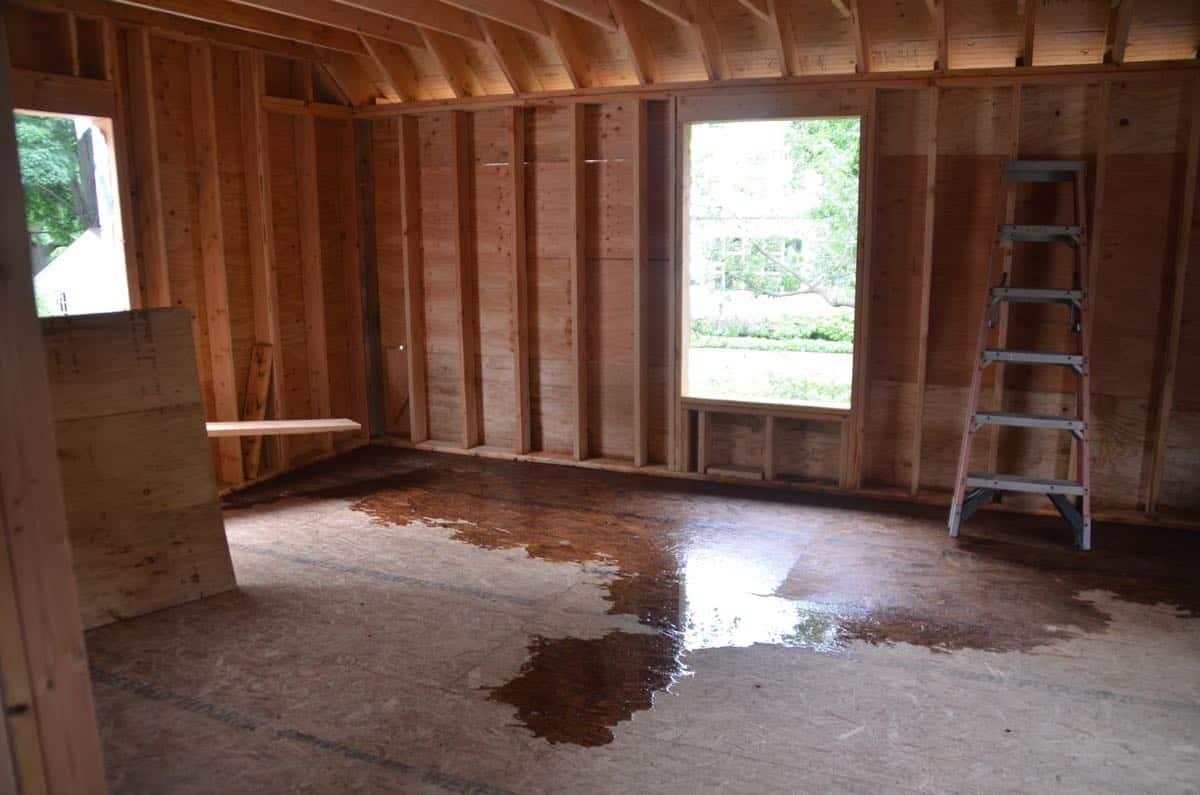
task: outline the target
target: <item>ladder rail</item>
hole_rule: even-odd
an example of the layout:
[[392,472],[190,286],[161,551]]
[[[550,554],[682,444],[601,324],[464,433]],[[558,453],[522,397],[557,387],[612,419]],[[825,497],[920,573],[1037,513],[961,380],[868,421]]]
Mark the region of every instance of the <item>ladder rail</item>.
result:
[[1082,169],[1075,174],[1074,180],[1076,224],[1080,227],[1081,232],[1076,251],[1079,285],[1074,285],[1083,291],[1079,312],[1081,328],[1078,337],[1079,351],[1083,357],[1083,363],[1077,378],[1077,415],[1084,420],[1083,430],[1076,442],[1077,458],[1077,469],[1083,489],[1081,502],[1082,524],[1078,545],[1084,550],[1091,550],[1091,483],[1090,450],[1091,433],[1090,388],[1090,361],[1092,332],[1091,313],[1092,297],[1089,293],[1089,251],[1091,244],[1089,236],[1086,197],[1086,171]]
[[990,250],[987,276],[984,286],[984,300],[980,303],[983,307],[974,359],[974,367],[964,421],[964,432],[961,444],[949,525],[951,537],[958,537],[962,514],[962,505],[965,492],[972,444],[975,433],[974,413],[977,409],[983,374],[986,365],[983,360],[983,352],[987,347],[991,329],[989,318],[992,312],[991,290],[996,278],[998,253],[1001,249],[999,242],[999,230],[1003,224],[1009,195],[1014,188],[1013,184],[1004,178],[1002,162],[1001,171],[1000,190],[996,207],[995,238]]

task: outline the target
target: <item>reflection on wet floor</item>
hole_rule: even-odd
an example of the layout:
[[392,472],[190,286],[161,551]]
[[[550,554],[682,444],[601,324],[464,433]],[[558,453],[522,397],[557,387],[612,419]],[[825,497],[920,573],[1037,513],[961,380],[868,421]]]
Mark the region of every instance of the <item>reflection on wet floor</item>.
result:
[[605,585],[611,613],[635,616],[646,632],[612,631],[598,638],[532,636],[526,663],[509,683],[484,687],[490,699],[513,705],[523,726],[549,741],[593,745],[611,742],[613,726],[652,706],[656,695],[687,674],[688,656],[704,650],[765,644],[838,654],[852,642],[918,644],[943,653],[966,648],[1003,652],[1026,651],[1107,626],[1109,616],[1077,594],[1098,588],[1142,604],[1173,602],[1193,616],[1200,605],[1200,585],[1182,562],[1195,558],[1198,538],[1182,533],[1100,532],[1097,553],[1078,553],[1049,533],[1060,524],[1052,519],[988,515],[975,522],[972,538],[956,543],[946,540],[939,511],[870,504],[564,469],[373,449],[245,491],[227,501],[229,507],[247,507],[286,497],[341,498],[374,522],[422,533],[435,528],[483,549],[523,549],[530,557],[552,562],[601,563],[611,574]]

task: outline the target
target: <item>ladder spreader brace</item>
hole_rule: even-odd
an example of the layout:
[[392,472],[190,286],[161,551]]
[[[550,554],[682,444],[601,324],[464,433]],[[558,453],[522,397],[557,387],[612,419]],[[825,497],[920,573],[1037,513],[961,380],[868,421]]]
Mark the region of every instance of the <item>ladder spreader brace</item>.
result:
[[[1082,161],[1048,161],[1010,160],[1002,163],[995,239],[990,253],[987,280],[989,285],[978,340],[949,521],[950,537],[958,537],[961,524],[983,505],[1003,492],[1045,494],[1073,530],[1076,545],[1085,551],[1091,548],[1090,470],[1090,394],[1089,390],[1090,304],[1087,288],[1086,163]],[[1000,428],[1012,427],[1069,432],[1074,435],[1077,481],[1012,474],[980,473],[968,471],[974,434],[988,425]],[[1048,416],[978,409],[983,371],[992,363],[1031,366],[1064,366],[1076,372],[1076,417]],[[1075,352],[1013,350],[988,347],[988,338],[1002,303],[1064,304],[1072,314],[1072,329],[1078,342]],[[997,252],[1018,242],[1044,244],[1065,243],[1075,250],[1074,284],[1067,288],[1009,287],[1006,272],[997,283]],[[1017,182],[1071,182],[1074,194],[1074,225],[1023,225],[1002,223],[1008,195]]]

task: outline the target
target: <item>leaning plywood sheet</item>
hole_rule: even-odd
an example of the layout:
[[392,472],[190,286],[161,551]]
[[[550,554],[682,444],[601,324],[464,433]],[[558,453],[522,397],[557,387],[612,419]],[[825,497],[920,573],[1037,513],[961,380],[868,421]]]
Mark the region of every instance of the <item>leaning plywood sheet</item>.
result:
[[47,319],[43,323],[51,397],[81,611],[87,628],[172,606],[236,587],[219,505],[207,439],[189,312],[182,308],[143,311]]

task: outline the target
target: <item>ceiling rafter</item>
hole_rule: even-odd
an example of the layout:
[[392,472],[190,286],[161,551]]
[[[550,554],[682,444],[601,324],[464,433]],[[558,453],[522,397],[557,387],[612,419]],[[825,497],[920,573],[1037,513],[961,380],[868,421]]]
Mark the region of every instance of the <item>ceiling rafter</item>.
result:
[[1034,48],[1036,21],[1036,11],[1037,3],[1032,0],[1027,0],[1019,7],[1024,19],[1024,28],[1022,54],[1016,59],[1016,66],[1032,66],[1034,62]]
[[488,18],[480,17],[480,23],[488,45],[515,95],[541,91],[542,84],[512,28]]
[[769,24],[773,22],[768,6],[768,0],[737,0],[740,4],[764,22]]
[[499,22],[529,33],[540,35],[548,35],[549,31],[536,5],[533,0],[443,0],[444,3],[478,15],[481,23],[485,20]]
[[686,0],[640,0],[644,3],[664,15],[683,25],[692,25],[694,16]]
[[611,10],[606,0],[543,0],[543,2],[560,10],[599,26],[611,32],[618,32],[618,26],[612,15]]
[[343,5],[332,0],[306,0],[302,4],[291,0],[231,0],[239,5],[264,11],[273,12],[319,24],[359,33],[369,33],[374,37],[412,46],[423,46],[416,28],[407,22]]
[[259,50],[297,59],[316,60],[316,51],[311,43],[258,31],[131,6],[121,5],[110,0],[10,0],[13,4],[44,11],[71,11],[94,17],[105,17],[124,23],[160,30],[171,30],[181,35],[207,39],[233,47]]
[[660,75],[655,55],[645,34],[639,13],[642,9],[638,0],[610,0],[610,5],[615,15],[630,55],[639,84],[646,85],[660,82]]
[[[474,15],[456,7],[434,0],[335,0],[340,4],[378,13],[384,16],[405,21],[422,28],[439,32],[465,39],[482,42],[483,38]],[[299,0],[284,0],[295,3]]]
[[789,0],[766,0],[771,20],[771,34],[779,62],[780,75],[784,77],[794,76],[799,73],[798,53],[792,25],[791,6]]
[[686,0],[693,20],[692,25],[694,36],[709,80],[724,80],[729,78],[730,72],[711,7],[707,0]]
[[595,83],[590,63],[583,48],[574,24],[574,17],[556,7],[546,6],[543,13],[551,33],[551,38],[569,80],[575,89],[591,87]]
[[337,51],[325,51],[320,53],[319,64],[331,79],[344,99],[345,104],[356,106],[369,104],[376,94],[375,88],[365,71],[359,56]]
[[1106,32],[1104,62],[1120,65],[1124,62],[1132,20],[1134,0],[1120,0],[1110,8]]
[[476,76],[467,64],[466,54],[462,44],[457,38],[435,30],[420,28],[420,33],[428,49],[438,63],[455,98],[461,98],[486,95]]
[[355,54],[363,54],[362,45],[354,34],[342,29],[313,23],[293,17],[243,6],[222,0],[116,0],[121,4],[245,30]]
[[418,81],[416,71],[408,54],[402,46],[383,40],[360,35],[360,39],[377,67],[386,78],[396,96],[403,102],[415,101],[418,97],[417,86]]
[[861,8],[862,0],[849,0],[851,30],[854,41],[856,57],[856,73],[869,73],[871,69],[871,53],[865,25],[863,21]]
[[948,47],[948,13],[946,0],[925,0],[926,7],[935,24],[937,40],[937,54],[934,69],[938,71],[944,71],[949,68]]

